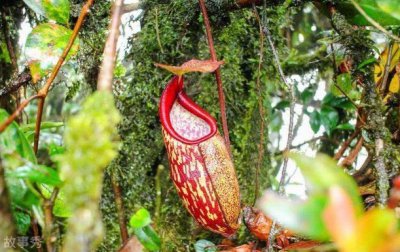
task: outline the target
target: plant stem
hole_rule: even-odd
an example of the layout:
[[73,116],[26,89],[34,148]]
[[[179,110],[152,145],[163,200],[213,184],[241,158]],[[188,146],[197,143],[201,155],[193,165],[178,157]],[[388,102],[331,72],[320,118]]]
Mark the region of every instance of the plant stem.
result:
[[[98,78],[97,88],[99,91],[112,92],[113,81],[116,58],[117,45],[119,34],[119,29],[121,22],[121,16],[123,13],[123,0],[117,0],[114,2],[111,21],[109,29],[109,34],[107,38],[105,48],[103,54],[103,59]],[[111,171],[111,181],[115,199],[115,202],[117,210],[121,237],[123,244],[128,241],[129,237],[128,231],[126,223],[126,216],[124,210],[124,206],[122,197],[121,188],[116,177],[115,171]]]
[[14,224],[10,206],[10,200],[6,182],[5,179],[5,171],[3,166],[2,163],[1,156],[0,158],[0,212],[0,231],[1,229],[0,236],[0,241],[2,242],[6,240],[4,239],[10,238],[14,238],[16,233],[15,224]]
[[[219,101],[222,124],[225,142],[227,146],[228,151],[232,157],[230,144],[229,131],[227,121],[225,100],[221,75],[220,68],[215,71],[215,76],[218,88]],[[211,27],[204,0],[199,0],[199,4],[201,9],[205,26],[209,49],[212,61],[217,61],[217,57],[215,49],[213,40]]]

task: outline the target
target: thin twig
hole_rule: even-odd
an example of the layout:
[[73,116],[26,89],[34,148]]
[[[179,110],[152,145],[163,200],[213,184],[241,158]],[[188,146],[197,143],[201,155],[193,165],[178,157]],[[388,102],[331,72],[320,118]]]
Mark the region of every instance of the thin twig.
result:
[[[263,17],[264,23],[264,32],[266,36],[273,54],[275,63],[278,70],[279,75],[281,79],[287,88],[289,93],[290,109],[290,114],[288,131],[287,140],[285,151],[286,154],[290,151],[292,144],[294,136],[293,136],[295,107],[296,101],[293,85],[288,82],[283,72],[280,59],[277,51],[273,42],[271,33],[268,27],[268,23],[266,9],[266,4],[265,0],[264,1],[263,5],[264,9]],[[288,155],[286,155],[285,155],[282,168],[282,172],[279,184],[277,189],[280,194],[284,194],[285,191],[284,186],[286,180],[288,161]],[[267,242],[268,248],[269,250],[273,251],[273,242],[277,234],[277,228],[276,221],[273,221],[271,228],[270,235]]]
[[[107,38],[105,48],[103,54],[103,59],[101,67],[98,78],[98,82],[97,87],[99,91],[112,92],[113,81],[116,58],[117,45],[119,34],[119,30],[121,23],[121,16],[123,13],[122,9],[123,7],[123,0],[117,0],[114,2],[111,21],[109,29],[109,34]],[[124,210],[124,206],[122,196],[121,188],[117,180],[115,171],[113,170],[111,173],[111,180],[118,216],[120,231],[123,244],[128,241],[129,237],[126,221],[126,216]]]
[[397,36],[391,33],[382,26],[368,15],[361,7],[358,3],[353,0],[350,0],[351,2],[364,18],[369,22],[376,28],[394,40],[400,42],[400,37]]
[[[285,152],[289,152],[293,141],[294,115],[294,108],[296,101],[295,97],[293,84],[289,83],[286,78],[283,72],[280,59],[278,53],[272,40],[271,33],[266,23],[264,25],[264,33],[265,33],[271,49],[274,56],[274,60],[278,70],[281,79],[284,83],[289,91],[290,109],[290,115],[288,133],[288,137]],[[286,154],[283,161],[282,173],[278,189],[279,193],[284,193],[284,187],[286,172],[288,164],[288,158]]]
[[23,101],[20,105],[14,112],[13,114],[12,114],[1,124],[0,129],[0,133],[1,133],[15,120],[29,103],[34,100],[40,97],[38,96],[40,95],[34,95]]
[[[217,81],[219,99],[222,124],[223,131],[226,144],[229,152],[232,157],[231,151],[229,135],[229,131],[227,121],[225,100],[223,88],[221,75],[220,68],[215,71],[216,83]],[[217,61],[217,57],[214,45],[212,34],[211,27],[204,0],[199,0],[199,4],[201,9],[205,26],[208,43],[210,53],[212,61]]]
[[263,99],[261,89],[261,70],[263,62],[264,50],[264,35],[260,17],[256,8],[254,4],[253,6],[254,14],[259,25],[260,38],[259,57],[259,62],[257,72],[257,77],[256,84],[258,96],[258,103],[260,119],[260,138],[258,146],[258,158],[256,167],[255,182],[255,192],[254,196],[253,205],[254,206],[259,196],[259,180],[260,172],[263,160],[264,152],[264,144],[265,114],[263,103]]
[[59,188],[55,187],[49,199],[46,199],[44,203],[44,210],[45,224],[44,235],[46,238],[46,245],[47,251],[54,251],[53,246],[57,239],[57,235],[54,233],[53,212],[54,204],[59,192]]

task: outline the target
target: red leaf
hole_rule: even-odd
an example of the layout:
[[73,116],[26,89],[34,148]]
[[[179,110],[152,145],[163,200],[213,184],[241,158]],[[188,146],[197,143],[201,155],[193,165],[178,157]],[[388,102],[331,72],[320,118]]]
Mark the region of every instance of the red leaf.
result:
[[187,62],[186,62],[180,66],[174,66],[156,63],[155,62],[155,66],[165,69],[171,72],[176,75],[181,76],[186,73],[191,72],[197,72],[208,73],[216,71],[224,62],[223,61],[201,60],[200,60],[193,59]]
[[245,207],[243,211],[244,213],[244,217],[245,223],[250,232],[256,237],[261,240],[268,240],[272,224],[272,220],[270,219],[266,216],[259,210],[254,208],[249,207]]

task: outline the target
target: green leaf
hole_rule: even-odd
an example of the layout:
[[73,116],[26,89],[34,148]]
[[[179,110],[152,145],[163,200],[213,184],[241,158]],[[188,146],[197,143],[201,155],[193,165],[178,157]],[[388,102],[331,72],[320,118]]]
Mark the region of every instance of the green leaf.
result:
[[324,126],[328,134],[330,134],[335,128],[336,127],[339,120],[339,115],[336,109],[332,108],[333,107],[323,106],[321,110],[320,117],[322,125]]
[[[71,217],[71,210],[69,206],[70,205],[66,203],[64,194],[63,189],[64,188],[60,188],[60,190],[54,204],[53,210],[53,214],[58,217],[67,218]],[[43,195],[48,198],[50,197],[54,189],[52,186],[42,185],[40,185],[40,188]]]
[[61,24],[67,24],[69,19],[70,5],[70,1],[68,0],[24,0],[24,1],[33,11],[42,16],[46,17],[51,20],[55,20],[57,22]]
[[[400,20],[394,17],[390,14],[383,10],[377,3],[381,0],[356,0],[360,6],[367,14],[369,16],[373,19],[380,24],[384,26],[391,25],[400,25]],[[345,16],[351,23],[356,25],[367,26],[371,25],[364,17],[361,13],[358,12],[350,1],[342,1],[336,5],[337,10],[341,13],[345,15]]]
[[312,195],[307,201],[293,200],[279,196],[277,193],[269,191],[265,194],[258,205],[262,211],[277,222],[284,227],[289,229],[298,234],[313,239],[324,241],[329,240],[330,236],[323,220],[323,211],[327,204],[328,198],[324,195]]
[[359,70],[365,67],[366,66],[377,62],[378,61],[374,58],[376,57],[372,57],[370,58],[365,60],[357,66],[358,71]]
[[319,131],[321,124],[320,113],[319,115],[318,111],[314,110],[313,112],[309,114],[310,120],[310,125],[314,133],[317,133]]
[[[4,132],[0,134],[0,147],[1,151],[0,152],[1,156],[5,159],[5,155],[13,155],[17,154],[24,159],[32,163],[36,164],[37,160],[32,147],[29,143],[25,136],[19,128],[19,126],[13,121]],[[4,109],[0,109],[0,122],[4,122],[8,117],[8,113]]]
[[354,130],[355,128],[355,126],[349,123],[343,123],[345,124],[341,124],[335,127],[337,128],[334,129],[343,130]]
[[310,187],[311,193],[321,194],[326,193],[330,187],[334,186],[338,186],[344,189],[349,195],[355,207],[357,215],[361,213],[363,209],[357,186],[355,182],[351,176],[347,174],[329,157],[325,155],[319,154],[314,158],[311,158],[304,155],[295,153],[291,153],[290,156],[296,163],[299,168],[307,181],[310,183]]
[[350,74],[349,73],[345,73],[337,76],[337,87],[336,85],[332,85],[331,88],[331,92],[336,96],[343,96],[342,90],[345,94],[348,94],[353,88],[352,83],[352,79]]
[[151,251],[156,251],[160,250],[161,245],[161,241],[159,237],[152,227],[150,225],[140,228],[134,228],[134,232],[138,239],[145,248]]
[[31,209],[33,205],[38,205],[40,202],[38,196],[31,191],[28,184],[23,180],[22,179],[8,178],[8,173],[6,169],[6,180],[9,191],[12,204],[14,204],[22,208],[27,209]]
[[306,88],[303,92],[302,92],[300,96],[302,103],[303,104],[307,104],[311,101],[315,94],[315,88],[311,87]]
[[202,239],[203,240],[199,240],[194,244],[195,252],[216,252],[217,250],[217,248],[215,244],[210,241]]
[[20,235],[25,235],[28,231],[31,225],[31,218],[29,214],[16,210],[14,210],[13,213],[14,220],[17,228],[17,233]]
[[272,114],[272,117],[270,122],[269,125],[270,130],[274,132],[279,132],[279,131],[281,128],[283,123],[282,112],[278,111],[274,111]]
[[[25,56],[29,65],[33,81],[36,82],[43,77],[47,75],[51,71],[58,61],[68,43],[73,31],[62,26],[56,24],[44,23],[34,28],[27,38],[25,46]],[[79,46],[79,41],[77,38],[68,55],[67,59],[77,53]]]
[[[48,129],[56,128],[64,126],[64,123],[62,122],[42,122],[41,125],[41,130]],[[20,127],[21,131],[23,131],[25,133],[30,131],[34,131],[35,129],[35,123],[30,123],[32,124],[25,124]]]
[[26,179],[30,181],[32,183],[38,183],[50,185],[55,186],[60,185],[62,181],[60,179],[57,171],[51,168],[42,165],[28,164],[26,165],[10,171],[7,174],[9,178],[13,178]]
[[150,224],[151,222],[151,218],[150,214],[147,209],[143,208],[142,208],[139,210],[133,215],[132,216],[129,223],[130,223],[130,226],[134,228],[141,228]]
[[396,0],[376,0],[376,2],[380,9],[397,19],[400,20],[400,6],[398,1]]

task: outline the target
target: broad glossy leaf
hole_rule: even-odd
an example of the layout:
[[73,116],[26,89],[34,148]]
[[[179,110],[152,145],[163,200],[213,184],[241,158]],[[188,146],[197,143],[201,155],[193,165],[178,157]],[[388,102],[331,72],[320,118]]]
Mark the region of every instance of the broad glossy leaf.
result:
[[322,241],[329,240],[330,236],[328,230],[327,230],[323,220],[323,212],[328,202],[328,198],[324,195],[312,195],[307,201],[293,200],[283,197],[272,191],[268,191],[264,195],[258,204],[257,204],[260,209],[272,219],[277,221],[282,226],[300,235],[310,238]]
[[180,66],[174,66],[156,63],[155,66],[165,69],[171,72],[176,75],[181,76],[189,72],[197,72],[208,73],[216,71],[224,62],[223,61],[201,60],[197,60],[193,59],[187,62],[186,62]]
[[344,124],[337,125],[335,129],[344,130],[354,130],[355,128],[355,126],[349,123],[342,123]]
[[25,179],[33,183],[37,183],[50,185],[55,186],[60,185],[62,181],[60,179],[57,171],[51,168],[41,165],[29,164],[24,165],[26,166],[19,167],[13,170],[9,171],[7,175],[10,178]]
[[197,241],[194,246],[195,250],[195,252],[216,252],[217,250],[217,248],[215,244],[210,241],[203,239]]
[[355,182],[351,176],[347,174],[328,156],[322,154],[318,154],[315,158],[311,158],[301,154],[297,153],[291,153],[290,156],[296,163],[299,168],[307,181],[310,183],[310,187],[311,193],[327,193],[329,189],[334,186],[338,186],[344,189],[351,199],[355,208],[357,215],[362,213],[363,209],[361,199],[358,192],[358,188]]
[[325,128],[329,135],[335,128],[339,120],[339,115],[336,109],[333,108],[328,106],[323,106],[325,107],[322,107],[320,114],[321,123]]
[[[34,28],[28,36],[25,46],[25,56],[29,65],[32,76],[34,82],[37,82],[41,78],[49,74],[58,61],[72,34],[72,30],[56,24],[44,23]],[[77,53],[79,46],[79,41],[77,38],[68,55],[67,59]]]
[[147,209],[143,208],[142,208],[139,210],[131,217],[130,222],[129,221],[131,227],[136,228],[141,228],[150,224],[151,222],[151,218],[150,214]]
[[42,16],[44,16],[51,20],[53,20],[59,23],[63,24],[67,24],[69,19],[70,5],[70,0],[24,0],[24,1],[33,11]]
[[317,133],[319,130],[321,126],[321,122],[320,115],[318,111],[315,110],[309,114],[310,120],[310,125],[314,133]]
[[394,17],[400,20],[400,8],[399,1],[397,0],[375,0],[380,9]]
[[152,227],[150,225],[140,228],[134,228],[134,232],[138,239],[142,244],[144,247],[150,251],[157,251],[160,249],[161,245],[161,241],[159,237]]
[[[32,163],[37,163],[36,157],[32,147],[29,143],[24,134],[20,130],[18,125],[14,121],[4,132],[0,133],[0,143],[1,153],[4,159],[4,155],[12,155],[17,154],[22,158]],[[8,114],[5,110],[0,108],[0,122],[4,122],[8,118]]]
[[351,75],[348,73],[344,73],[337,76],[337,86],[333,85],[332,85],[331,89],[332,93],[336,96],[341,96],[345,95],[341,92],[343,91],[346,95],[347,94],[353,89]]

